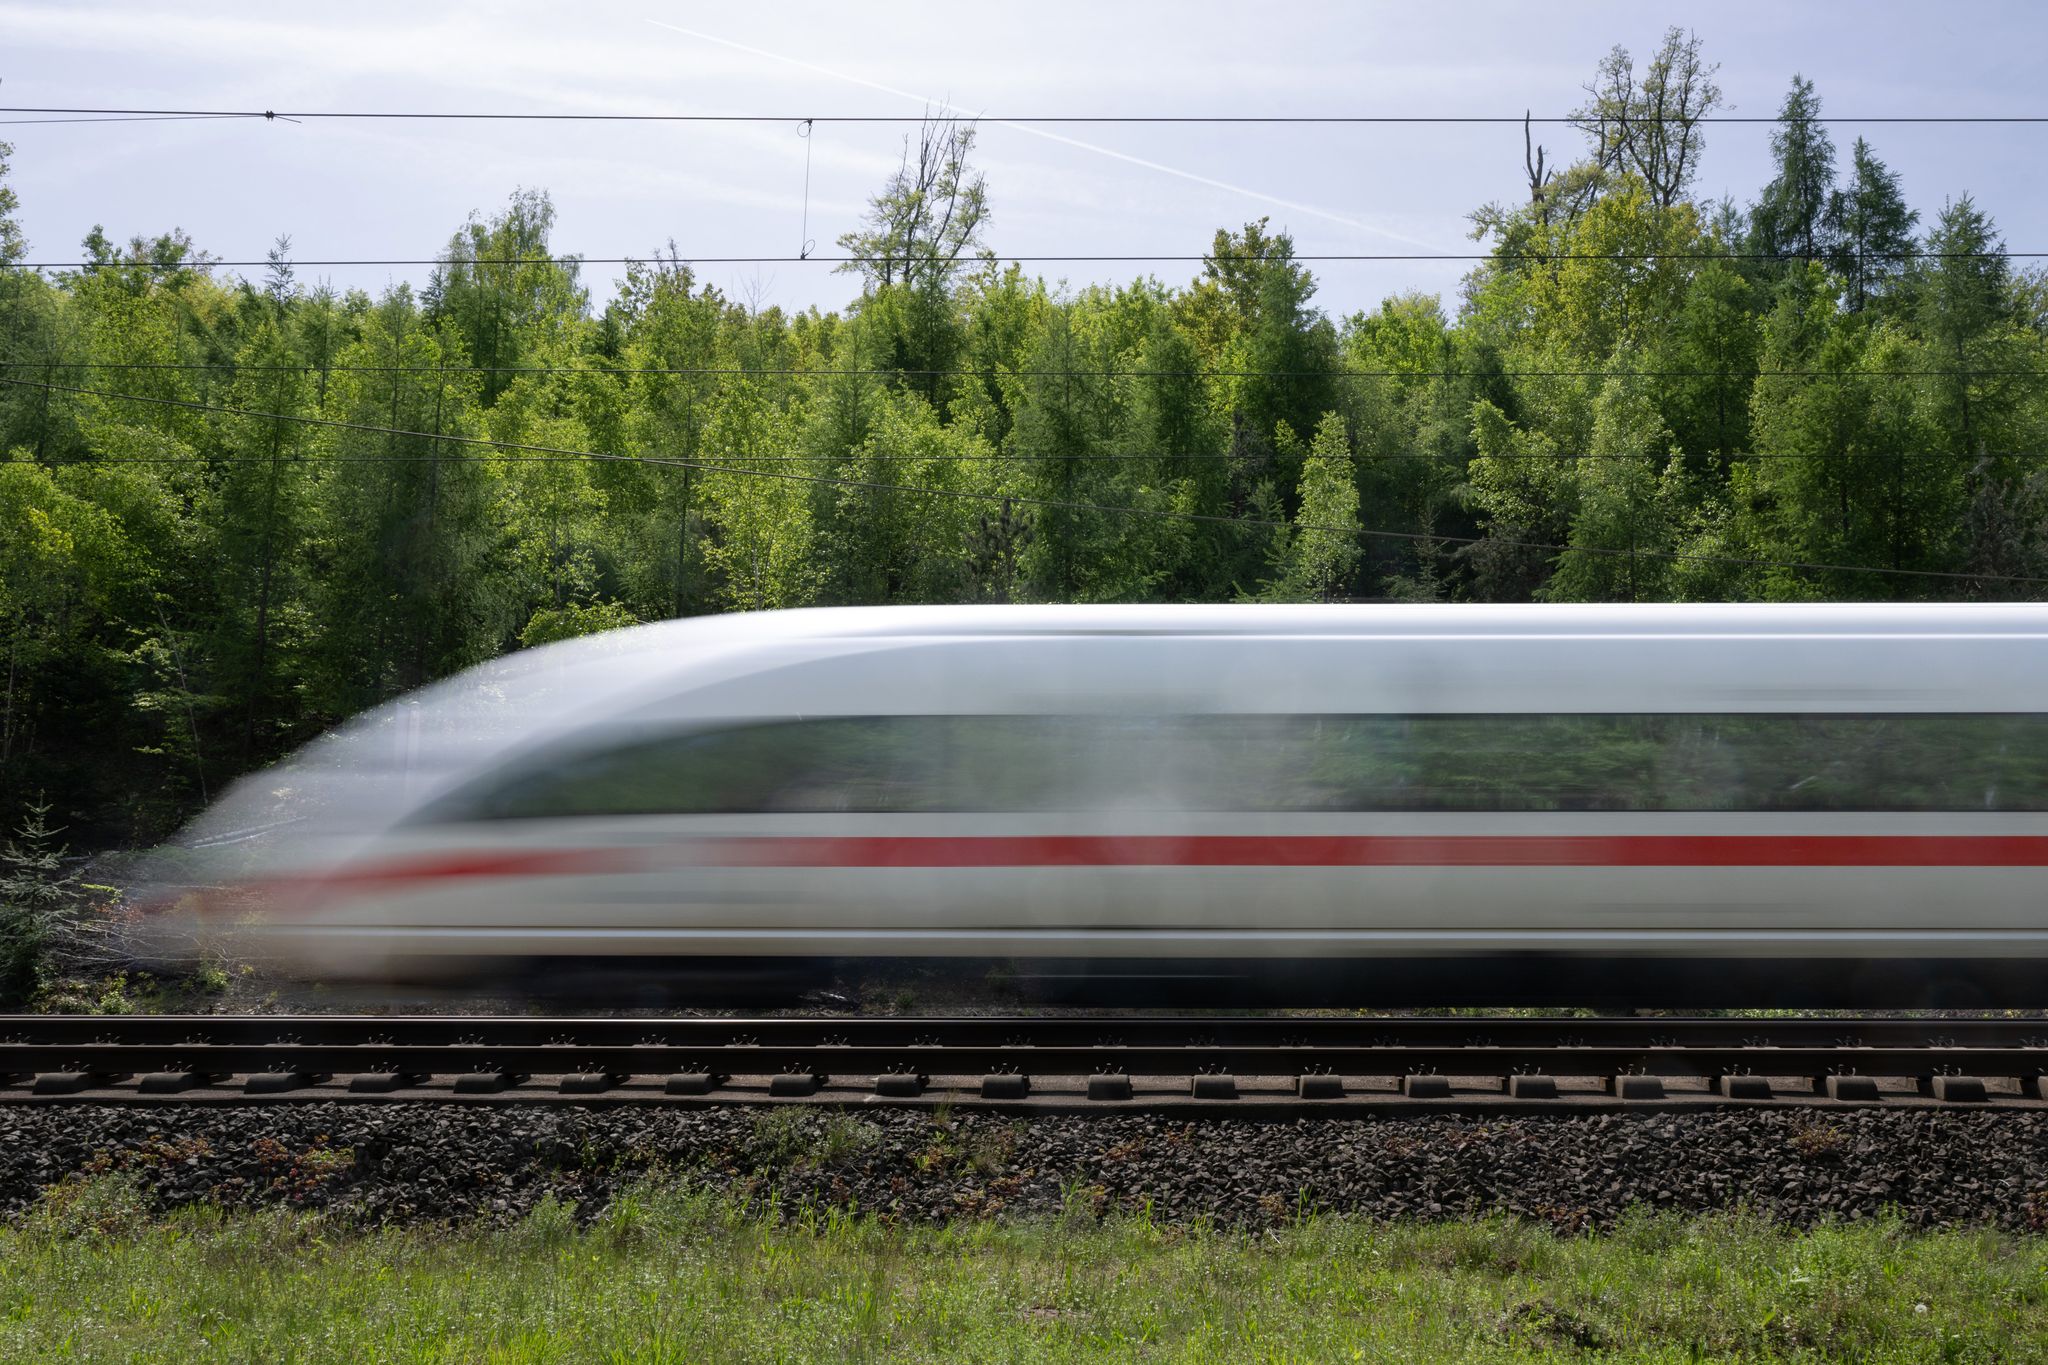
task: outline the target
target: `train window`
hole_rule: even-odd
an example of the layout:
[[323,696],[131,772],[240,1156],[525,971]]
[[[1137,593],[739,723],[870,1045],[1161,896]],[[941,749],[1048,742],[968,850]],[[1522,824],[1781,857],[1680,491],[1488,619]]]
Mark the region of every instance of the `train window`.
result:
[[423,822],[648,814],[1065,811],[2048,811],[2048,714],[1876,715],[1637,714],[1633,715],[1483,715],[935,716],[823,717],[581,741],[491,774],[444,798],[418,817]]

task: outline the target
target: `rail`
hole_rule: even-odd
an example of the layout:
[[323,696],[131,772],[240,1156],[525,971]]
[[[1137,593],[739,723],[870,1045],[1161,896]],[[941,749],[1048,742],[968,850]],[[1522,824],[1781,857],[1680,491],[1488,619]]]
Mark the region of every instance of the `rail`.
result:
[[1223,1111],[1533,1106],[1594,1107],[1766,1103],[2041,1106],[2048,1067],[2048,1019],[1610,1019],[1280,1017],[602,1018],[311,1016],[0,1016],[0,1102],[250,1101],[383,1098],[951,1104],[1078,1108],[1213,1107]]

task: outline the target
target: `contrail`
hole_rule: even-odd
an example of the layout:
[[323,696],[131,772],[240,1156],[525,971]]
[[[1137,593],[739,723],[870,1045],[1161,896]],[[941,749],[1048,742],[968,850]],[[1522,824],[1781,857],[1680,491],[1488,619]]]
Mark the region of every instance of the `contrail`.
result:
[[[1426,250],[1437,250],[1436,244],[1412,238],[1363,221],[1297,201],[1290,200],[1026,124],[1003,120],[991,120],[995,125],[1265,203],[1340,224]],[[885,93],[972,118],[973,112],[949,101],[926,96],[712,34],[649,18],[650,24],[691,37]]]

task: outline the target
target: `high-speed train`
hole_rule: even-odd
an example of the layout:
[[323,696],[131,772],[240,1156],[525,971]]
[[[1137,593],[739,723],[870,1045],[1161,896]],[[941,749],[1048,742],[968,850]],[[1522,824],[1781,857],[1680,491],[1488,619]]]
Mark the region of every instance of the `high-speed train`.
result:
[[221,887],[202,907],[303,971],[329,977],[431,977],[518,966],[546,975],[621,964],[714,996],[872,961],[933,960],[1082,999],[1186,1004],[2037,1005],[2048,1003],[2048,608],[2033,606],[1236,606],[831,609],[702,618],[650,625],[507,656],[376,711],[240,787],[192,832],[181,876]]

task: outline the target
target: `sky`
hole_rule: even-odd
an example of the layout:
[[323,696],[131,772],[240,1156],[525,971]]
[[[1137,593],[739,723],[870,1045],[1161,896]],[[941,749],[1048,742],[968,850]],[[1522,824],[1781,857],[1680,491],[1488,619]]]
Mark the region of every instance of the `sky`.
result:
[[[252,5],[0,3],[0,106],[598,113],[763,113],[776,122],[727,124],[365,120],[12,123],[2,127],[33,261],[72,261],[95,223],[118,240],[180,227],[220,260],[259,260],[281,233],[301,259],[431,257],[471,213],[491,213],[519,186],[546,189],[558,210],[554,249],[598,258],[649,254],[672,239],[685,257],[829,255],[898,162],[903,126],[799,122],[808,115],[914,115],[942,101],[980,118],[976,156],[994,209],[987,242],[1000,255],[1201,255],[1216,229],[1268,216],[1307,254],[1471,252],[1470,211],[1524,195],[1522,128],[1511,125],[1246,126],[1033,124],[1033,116],[1241,114],[1566,115],[1612,45],[1646,58],[1672,23],[1698,31],[1734,115],[1774,115],[1795,71],[1814,81],[1829,116],[2048,114],[2035,63],[2048,43],[2048,7],[2027,3],[1569,3],[1055,3],[728,3]],[[1927,219],[1964,192],[1992,214],[2013,252],[2048,251],[2047,125],[1836,125],[1841,164],[1862,132]],[[701,266],[699,278],[757,306],[841,308],[858,286],[824,262]],[[1319,305],[1340,318],[1409,289],[1455,297],[1464,262],[1319,263]],[[1711,128],[1697,193],[1747,203],[1770,174],[1766,126]],[[1026,263],[1026,269],[1074,287],[1148,274],[1183,283],[1199,263]],[[426,278],[428,267],[304,267],[299,278],[372,290]],[[1555,125],[1537,131],[1557,162],[1577,156],[1580,135]],[[617,268],[593,264],[584,276],[600,301]]]

